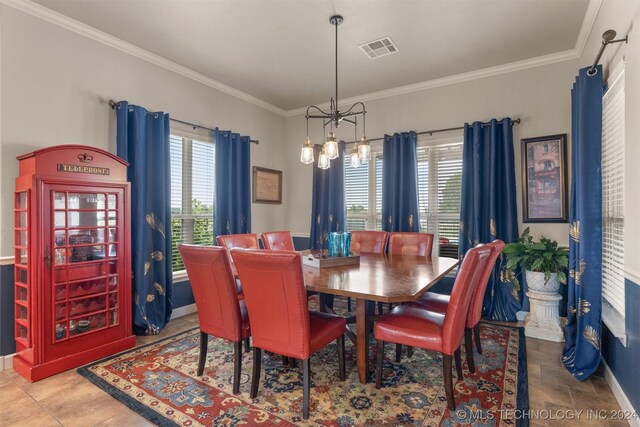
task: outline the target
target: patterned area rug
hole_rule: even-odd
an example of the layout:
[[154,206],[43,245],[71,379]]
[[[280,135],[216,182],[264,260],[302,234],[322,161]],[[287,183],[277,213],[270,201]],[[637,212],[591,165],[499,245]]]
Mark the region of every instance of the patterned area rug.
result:
[[[283,366],[281,357],[267,354],[264,358],[259,392],[256,400],[249,397],[252,354],[244,352],[240,395],[232,395],[233,348],[230,343],[210,337],[207,363],[203,377],[196,376],[199,346],[199,333],[196,329],[111,357],[79,369],[79,373],[120,401],[159,426],[275,426],[310,425],[346,427],[351,426],[405,425],[420,426],[470,426],[529,425],[526,420],[516,419],[518,414],[528,409],[525,338],[522,329],[485,324],[481,324],[483,355],[475,354],[476,374],[470,375],[464,363],[464,380],[455,383],[456,411],[447,410],[442,374],[442,360],[439,354],[416,349],[411,360],[404,355],[401,364],[394,363],[395,345],[386,346],[382,389],[375,389],[373,372],[368,385],[360,384],[357,377],[354,348],[347,339],[347,381],[338,381],[335,343],[316,354],[311,359],[312,380],[310,418],[302,420],[302,391],[301,362],[295,367]],[[370,366],[375,368],[375,352],[372,348]]]

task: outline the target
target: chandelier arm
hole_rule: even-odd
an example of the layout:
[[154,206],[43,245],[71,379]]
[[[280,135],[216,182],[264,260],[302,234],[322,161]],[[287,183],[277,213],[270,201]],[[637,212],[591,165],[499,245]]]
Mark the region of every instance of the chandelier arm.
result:
[[357,122],[354,120],[349,119],[345,117],[344,118],[343,116],[342,121],[350,123],[356,125],[357,128]]
[[309,110],[312,108],[318,111],[325,116],[329,117],[333,115],[324,111],[318,107],[314,105],[310,106],[307,109],[306,117],[311,118],[315,118],[322,117],[324,116],[317,116],[309,115]]
[[309,115],[308,118],[313,119],[323,118],[327,118],[332,119],[333,116],[330,114],[324,114],[322,115]]
[[[364,103],[360,102],[357,102],[353,104],[346,112],[342,113],[343,116],[347,115],[362,114],[366,114],[366,109]],[[351,111],[357,106],[361,106],[362,108],[362,110],[351,113]]]

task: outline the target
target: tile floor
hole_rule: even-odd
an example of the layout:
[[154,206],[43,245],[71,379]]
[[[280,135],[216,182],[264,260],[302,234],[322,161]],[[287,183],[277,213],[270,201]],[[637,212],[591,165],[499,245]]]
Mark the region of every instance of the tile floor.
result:
[[[0,426],[147,426],[152,424],[105,393],[72,370],[31,384],[13,371],[0,371]],[[561,365],[562,344],[527,338],[527,354],[530,408],[534,410],[545,410],[560,414],[567,410],[585,410],[580,420],[554,420],[536,419],[531,421],[531,426],[566,425],[607,426],[616,427],[630,425],[625,422],[592,419],[587,421],[586,409],[605,410],[618,410],[619,407],[602,375],[595,375],[581,383],[568,374]],[[138,337],[138,345],[144,344],[197,326],[198,319],[194,314],[173,320],[159,336]]]

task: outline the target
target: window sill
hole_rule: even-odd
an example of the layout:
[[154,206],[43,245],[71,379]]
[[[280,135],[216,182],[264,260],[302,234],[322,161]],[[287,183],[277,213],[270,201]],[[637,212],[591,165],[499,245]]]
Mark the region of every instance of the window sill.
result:
[[188,281],[188,275],[185,269],[180,271],[177,271],[173,273],[173,283],[183,282]]
[[619,313],[610,305],[605,301],[603,301],[602,306],[602,321],[613,335],[620,340],[623,346],[627,348],[627,337],[626,333],[625,320],[623,316]]

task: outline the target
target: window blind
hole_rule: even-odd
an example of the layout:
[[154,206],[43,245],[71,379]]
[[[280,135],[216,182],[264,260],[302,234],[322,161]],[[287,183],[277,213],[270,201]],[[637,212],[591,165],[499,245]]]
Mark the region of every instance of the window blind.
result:
[[199,141],[172,135],[170,139],[171,191],[171,220],[173,272],[184,270],[184,265],[177,249],[178,245],[182,243],[201,245],[212,245],[214,237],[213,232],[214,198],[215,156],[214,146],[213,142]]
[[[420,213],[420,231],[434,234],[434,239],[437,243],[439,238],[447,238],[451,244],[457,244],[459,237],[459,223],[461,188],[462,166],[462,142],[456,142],[431,145],[420,145],[417,152],[418,170],[418,194]],[[435,250],[438,245],[433,245]]]
[[356,168],[351,167],[350,158],[346,155],[345,162],[345,195],[346,217],[346,227],[348,231],[355,230],[381,230],[382,188],[382,152],[372,152],[372,160]]
[[624,180],[625,166],[625,84],[624,69],[622,69],[606,92],[603,97],[602,146],[602,183],[603,211],[602,225],[603,229],[602,254],[603,258],[602,273],[603,299],[624,317],[625,313],[624,269],[624,197],[625,185]]

